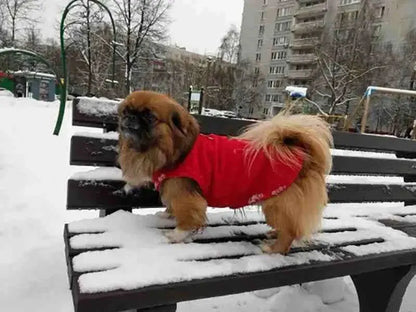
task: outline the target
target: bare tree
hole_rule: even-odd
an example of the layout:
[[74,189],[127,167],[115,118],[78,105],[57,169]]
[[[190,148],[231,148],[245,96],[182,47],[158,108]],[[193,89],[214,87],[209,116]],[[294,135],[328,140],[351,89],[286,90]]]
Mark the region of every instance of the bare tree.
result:
[[220,60],[232,63],[236,63],[238,59],[239,45],[240,34],[239,33],[236,26],[235,25],[231,25],[225,36],[222,38],[220,47],[219,48],[219,56]]
[[[98,91],[95,82],[97,82],[95,75],[101,73],[103,61],[108,61],[108,51],[111,46],[112,38],[105,35],[107,26],[103,9],[92,2],[88,0],[80,0],[72,8],[66,27],[68,36],[68,46],[71,46],[78,51],[82,66],[79,67],[79,73],[86,89],[86,94],[91,94]],[[105,69],[106,74],[109,69]],[[97,51],[98,48],[102,51]]]
[[36,24],[37,20],[34,14],[41,9],[41,2],[38,0],[1,0],[2,2],[0,6],[2,6],[4,11],[4,20],[8,26],[10,30],[10,42],[12,46],[16,45],[17,33],[25,26],[29,24]]
[[35,26],[31,25],[30,27],[26,28],[23,40],[23,47],[26,49],[37,52],[40,52],[41,46],[41,40],[40,31]]
[[166,26],[168,22],[167,16],[168,10],[171,6],[172,0],[113,0],[117,15],[118,31],[123,44],[118,49],[118,54],[124,63],[125,73],[125,92],[128,93],[131,91],[132,83],[132,72],[139,59],[148,55],[151,42],[157,42],[165,38],[166,34]]
[[[5,23],[0,23],[0,48],[6,46],[7,46],[8,33],[7,32],[5,27]],[[5,19],[6,12],[5,11],[5,0],[0,0],[0,21],[4,21]]]
[[252,111],[259,108],[262,101],[262,96],[264,93],[264,83],[265,79],[259,71],[256,71],[254,66],[248,61],[240,61],[237,66],[235,71],[234,78],[234,91],[233,96],[235,101],[236,109],[238,115],[244,117],[249,116]]
[[328,103],[326,109],[329,114],[334,114],[337,109],[344,109],[348,111],[349,102],[353,101],[358,102],[363,94],[369,82],[371,81],[375,74],[379,74],[381,70],[386,68],[385,60],[379,56],[384,55],[383,47],[377,45],[379,29],[374,27],[375,9],[372,5],[369,0],[363,0],[358,11],[339,14],[335,23],[334,28],[330,28],[325,36],[326,40],[322,40],[321,45],[315,48],[315,53],[317,57],[317,67],[312,85],[312,91],[315,97]]

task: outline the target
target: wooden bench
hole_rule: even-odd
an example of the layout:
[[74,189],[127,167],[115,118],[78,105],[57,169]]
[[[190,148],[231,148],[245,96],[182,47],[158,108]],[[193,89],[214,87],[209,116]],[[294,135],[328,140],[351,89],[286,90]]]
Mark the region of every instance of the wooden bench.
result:
[[[381,202],[357,209],[329,209],[325,212],[322,231],[314,236],[309,244],[296,244],[288,256],[262,254],[258,246],[259,240],[264,239],[267,227],[261,214],[248,210],[243,218],[224,212],[210,214],[206,230],[198,234],[192,244],[171,245],[163,241],[163,230],[175,227],[173,221],[157,217],[131,214],[133,208],[162,207],[157,192],[145,188],[127,195],[123,190],[124,183],[116,166],[117,144],[117,129],[116,102],[92,100],[81,98],[73,101],[73,125],[102,128],[106,133],[76,134],[71,139],[70,165],[102,167],[94,171],[77,174],[68,180],[67,209],[100,209],[108,217],[65,224],[64,236],[69,279],[76,312],[137,310],[142,311],[175,311],[177,302],[225,295],[350,275],[356,287],[362,312],[398,311],[407,285],[415,273],[416,249],[416,209],[408,205],[416,204],[416,184],[384,181],[380,183],[359,183],[354,179],[348,182],[336,178],[328,179],[328,189],[331,203],[354,203]],[[391,157],[381,158],[369,153],[334,152],[333,175],[374,175],[403,177],[406,182],[416,181],[416,161],[409,158],[416,158],[416,142],[390,137],[334,132],[335,148],[371,152],[389,152]],[[251,121],[196,116],[201,125],[202,132],[224,135],[235,135]],[[152,258],[142,252],[141,245],[147,245],[146,239],[155,240],[155,249],[162,252],[168,248],[172,252],[172,259],[164,258],[149,264]],[[185,278],[180,270],[185,266],[191,270]],[[137,259],[137,264],[133,262],[124,263],[124,258]],[[385,202],[405,202],[405,205],[393,204],[389,206]],[[183,251],[186,258],[173,258]],[[161,272],[153,276],[146,271],[147,264],[150,272]],[[166,271],[165,265],[172,265],[172,271]],[[116,278],[128,280],[127,286]]]

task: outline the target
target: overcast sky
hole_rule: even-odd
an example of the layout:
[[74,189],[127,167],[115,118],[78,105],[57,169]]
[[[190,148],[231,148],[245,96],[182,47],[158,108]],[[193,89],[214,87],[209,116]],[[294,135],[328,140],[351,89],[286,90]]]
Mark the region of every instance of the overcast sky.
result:
[[[215,53],[220,43],[220,40],[224,35],[232,23],[240,29],[241,23],[244,0],[175,0],[172,8],[170,14],[172,22],[169,27],[170,39],[170,43],[186,47],[187,50],[203,54],[206,53]],[[64,7],[69,1],[61,0],[43,0],[44,8],[41,20],[41,30],[43,38],[54,37],[59,40],[57,27]]]

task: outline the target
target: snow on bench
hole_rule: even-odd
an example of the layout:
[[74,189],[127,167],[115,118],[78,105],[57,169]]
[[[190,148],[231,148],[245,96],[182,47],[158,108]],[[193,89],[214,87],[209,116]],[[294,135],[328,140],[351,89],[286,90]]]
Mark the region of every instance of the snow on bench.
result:
[[[257,241],[247,241],[250,237],[262,238],[269,229],[259,212],[247,211],[244,216],[231,212],[225,212],[209,214],[207,228],[194,237],[194,242],[187,244],[169,244],[162,231],[175,227],[175,221],[152,215],[135,215],[121,210],[107,217],[70,223],[68,229],[70,236],[70,245],[73,253],[87,249],[91,251],[75,255],[73,259],[73,268],[75,272],[82,273],[79,278],[80,291],[84,293],[103,292],[119,289],[128,290],[154,285],[171,283],[211,277],[262,271],[302,264],[339,260],[339,255],[330,253],[331,247],[337,247],[342,251],[361,256],[376,253],[416,248],[416,239],[368,218],[348,217],[337,219],[324,219],[321,233],[315,234],[309,242],[297,242],[288,256],[262,254]],[[232,241],[234,237],[243,236],[245,240]]]

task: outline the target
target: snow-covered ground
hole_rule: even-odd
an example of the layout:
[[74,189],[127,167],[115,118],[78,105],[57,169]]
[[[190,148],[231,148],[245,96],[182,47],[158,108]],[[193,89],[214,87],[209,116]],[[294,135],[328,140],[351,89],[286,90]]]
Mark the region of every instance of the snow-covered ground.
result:
[[[75,129],[70,126],[70,108],[66,112],[66,116],[60,136],[56,137],[52,133],[58,110],[58,102],[48,103],[25,99],[15,99],[10,97],[0,96],[0,244],[1,248],[0,267],[0,311],[13,312],[27,311],[58,312],[66,312],[73,311],[72,300],[68,286],[62,234],[64,223],[79,219],[96,217],[98,213],[89,211],[73,212],[65,210],[66,192],[66,181],[78,168],[70,168],[69,163],[69,145],[70,137],[73,132],[86,131],[81,128]],[[335,280],[223,297],[201,300],[178,304],[178,311],[237,311],[320,312],[358,312],[358,305],[354,289],[349,278]],[[403,302],[402,312],[416,311],[416,283],[412,283]],[[343,208],[339,205],[328,209],[338,210]],[[347,207],[359,211],[360,207]]]

